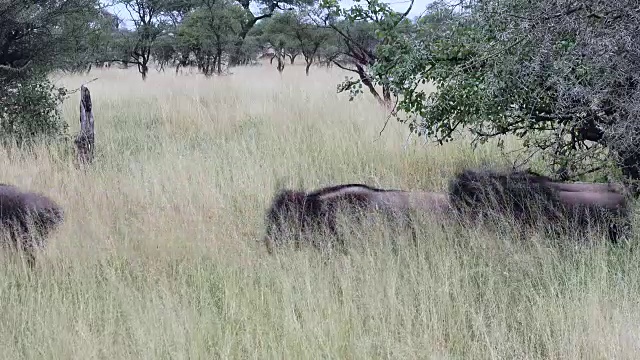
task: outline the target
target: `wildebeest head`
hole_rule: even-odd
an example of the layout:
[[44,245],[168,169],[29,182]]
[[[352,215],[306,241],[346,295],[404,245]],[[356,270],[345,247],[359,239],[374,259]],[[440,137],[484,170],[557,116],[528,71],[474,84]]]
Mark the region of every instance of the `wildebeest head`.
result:
[[276,241],[279,241],[280,237],[289,229],[296,231],[301,231],[305,221],[307,201],[305,192],[301,191],[286,189],[281,189],[276,194],[269,208],[266,213],[266,232],[264,241],[270,254]]

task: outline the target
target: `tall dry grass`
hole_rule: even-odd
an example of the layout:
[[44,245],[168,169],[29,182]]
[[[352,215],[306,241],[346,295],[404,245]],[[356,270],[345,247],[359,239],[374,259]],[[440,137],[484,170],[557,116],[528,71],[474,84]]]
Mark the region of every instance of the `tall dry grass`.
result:
[[[640,345],[640,263],[637,252],[600,245],[555,247],[533,239],[525,244],[516,242],[507,233],[499,236],[478,230],[444,229],[426,219],[421,231],[418,251],[406,245],[398,254],[392,251],[387,233],[373,228],[350,241],[350,253],[326,255],[310,249],[284,251],[270,258],[259,240],[264,230],[263,215],[280,178],[287,186],[311,188],[341,182],[363,182],[377,186],[442,190],[455,169],[490,161],[503,162],[495,148],[486,145],[474,152],[465,140],[438,148],[408,137],[407,127],[391,121],[380,136],[387,115],[368,97],[352,102],[334,92],[344,74],[334,70],[314,69],[308,79],[301,67],[286,68],[282,79],[271,66],[235,69],[233,76],[208,79],[195,75],[153,74],[143,83],[134,71],[111,70],[56,79],[71,88],[96,76],[100,79],[90,84],[96,116],[97,160],[87,172],[76,171],[65,153],[39,149],[29,154],[0,152],[1,180],[53,196],[66,210],[66,222],[50,240],[50,245],[38,258],[38,268],[31,276],[11,257],[5,256],[0,267],[0,353],[3,358],[125,359],[240,358],[362,358],[636,358]],[[71,96],[63,111],[74,132],[78,127],[78,98]]]

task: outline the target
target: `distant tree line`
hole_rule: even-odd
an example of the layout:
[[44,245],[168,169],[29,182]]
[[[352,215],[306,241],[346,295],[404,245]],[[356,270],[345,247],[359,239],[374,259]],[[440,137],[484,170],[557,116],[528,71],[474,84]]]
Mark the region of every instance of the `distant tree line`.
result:
[[[207,76],[224,74],[230,67],[255,63],[260,58],[267,58],[281,73],[287,64],[292,64],[298,59],[303,59],[307,75],[313,64],[329,66],[336,65],[353,71],[360,76],[367,72],[360,67],[370,65],[377,42],[376,26],[367,19],[346,18],[314,0],[259,1],[260,10],[255,14],[250,10],[250,0],[116,0],[118,8],[126,10],[120,19],[96,2],[81,14],[66,17],[62,27],[68,39],[60,50],[60,60],[56,68],[71,72],[88,71],[95,67],[111,66],[136,67],[144,80],[152,68],[162,72],[172,67],[177,71],[184,67],[194,67]],[[123,27],[124,20],[131,23],[130,27]]]

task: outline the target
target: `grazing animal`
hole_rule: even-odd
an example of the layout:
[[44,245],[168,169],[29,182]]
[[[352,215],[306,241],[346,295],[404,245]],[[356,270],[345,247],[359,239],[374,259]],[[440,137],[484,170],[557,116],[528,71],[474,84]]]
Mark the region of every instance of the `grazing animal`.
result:
[[10,245],[25,252],[28,264],[32,269],[35,265],[35,249],[46,246],[46,236],[64,221],[64,211],[57,203],[44,195],[32,192],[25,192],[12,185],[0,184],[0,232],[10,240]]
[[[281,244],[283,235],[287,234],[293,238],[299,247],[301,237],[309,234],[315,230],[326,230],[331,235],[337,237],[340,244],[344,246],[344,242],[338,234],[337,217],[339,211],[344,210],[350,215],[362,215],[379,211],[397,225],[411,227],[410,214],[416,210],[431,213],[445,213],[450,210],[447,195],[430,192],[417,192],[376,188],[361,184],[345,184],[319,189],[309,193],[302,191],[283,189],[277,192],[266,214],[266,233],[264,241],[269,253],[273,252],[274,246]],[[415,233],[412,233],[415,242]]]
[[573,231],[580,234],[586,229],[586,225],[608,226],[608,234],[611,241],[616,243],[621,228],[630,229],[628,205],[625,197],[608,185],[581,183],[570,184],[554,182],[549,178],[528,172],[499,172],[487,170],[477,170],[465,169],[456,175],[449,184],[450,201],[455,211],[467,220],[478,221],[486,219],[501,220],[505,217],[512,217],[518,225],[529,227],[544,225],[551,226],[555,230]]

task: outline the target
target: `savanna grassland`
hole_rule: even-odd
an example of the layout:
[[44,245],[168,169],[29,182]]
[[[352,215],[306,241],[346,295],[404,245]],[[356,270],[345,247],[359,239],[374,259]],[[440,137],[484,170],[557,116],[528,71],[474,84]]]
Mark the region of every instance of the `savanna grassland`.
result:
[[[410,189],[443,190],[456,169],[488,162],[503,163],[497,148],[487,145],[474,151],[465,139],[439,147],[408,137],[407,127],[392,120],[380,136],[387,115],[368,95],[352,103],[334,90],[345,73],[313,67],[308,79],[302,67],[287,67],[282,77],[270,65],[233,69],[234,75],[207,79],[198,75],[152,74],[145,83],[134,70],[95,71],[85,76],[56,76],[58,83],[74,88],[95,77],[100,78],[90,84],[96,117],[97,159],[87,172],[77,171],[66,151],[38,149],[33,153],[0,152],[1,181],[48,194],[66,209],[66,223],[50,238],[49,247],[38,256],[38,268],[30,276],[14,257],[4,256],[0,269],[0,357],[8,359],[200,359],[253,358],[257,359],[498,358],[636,358],[640,347],[640,256],[637,250],[607,247],[599,237],[594,245],[553,246],[536,237],[522,244],[509,236],[476,230],[444,229],[426,218],[420,230],[419,250],[405,245],[398,254],[390,250],[388,233],[376,228],[351,239],[348,254],[322,254],[312,249],[284,250],[270,257],[260,241],[264,230],[264,214],[279,181],[289,187],[313,188],[342,182],[362,182],[377,186]],[[78,130],[78,96],[74,94],[62,109],[73,134]]]

